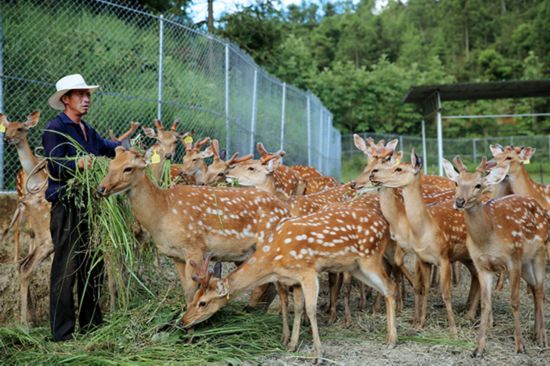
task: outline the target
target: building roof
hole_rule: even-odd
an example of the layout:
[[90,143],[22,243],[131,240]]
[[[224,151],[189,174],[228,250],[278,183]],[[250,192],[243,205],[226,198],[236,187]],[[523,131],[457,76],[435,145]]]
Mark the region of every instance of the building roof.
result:
[[437,92],[440,94],[441,101],[462,100],[496,99],[509,98],[548,97],[550,97],[550,80],[530,80],[526,81],[511,81],[472,83],[443,84],[437,85],[413,86],[403,99],[403,103],[422,103]]

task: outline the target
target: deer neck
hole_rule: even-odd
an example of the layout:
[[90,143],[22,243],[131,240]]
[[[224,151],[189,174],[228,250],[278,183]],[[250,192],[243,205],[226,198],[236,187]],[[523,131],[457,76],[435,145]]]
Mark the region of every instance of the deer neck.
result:
[[264,262],[257,255],[253,255],[239,267],[228,275],[229,293],[232,296],[237,296],[243,293],[249,289],[253,288],[271,281],[273,273],[271,267],[260,262]]
[[540,195],[537,189],[537,184],[531,178],[527,172],[524,165],[520,165],[519,169],[514,169],[514,172],[509,172],[509,177],[510,185],[514,194],[532,197],[536,199],[540,202],[544,202],[544,196],[539,201]]
[[397,195],[398,194],[397,189],[384,187],[380,191],[379,201],[381,210],[384,216],[390,225],[393,233],[395,234],[399,241],[404,241],[409,239],[410,227],[405,210],[405,207]]
[[[261,190],[273,195],[278,196],[281,198],[276,188],[275,181],[273,174],[269,174],[264,181],[264,182],[256,186],[257,189]],[[286,196],[285,200],[289,198],[287,197]]]
[[159,214],[165,211],[165,192],[167,191],[159,188],[148,178],[144,171],[143,171],[140,177],[138,177],[131,188],[128,193],[132,210],[137,221],[144,226],[146,230],[152,234],[155,227],[158,227],[159,219]]
[[425,230],[426,226],[431,224],[432,218],[427,208],[422,196],[421,182],[422,174],[420,171],[413,181],[402,189],[402,191],[405,207],[406,214],[412,231],[417,237],[421,237]]
[[207,170],[207,166],[206,163],[203,162],[200,167],[201,168],[198,168],[194,174],[195,182],[198,184],[205,184]]
[[38,160],[32,151],[28,142],[28,139],[25,137],[20,140],[20,142],[16,145],[16,149],[22,166],[29,180],[29,186],[36,187],[43,183],[47,178],[46,172],[42,171],[36,172],[33,176],[30,175],[34,168],[38,165],[39,161]]
[[465,215],[464,216],[467,229],[474,243],[479,246],[489,242],[490,236],[493,231],[493,222],[490,217],[490,214],[484,209],[484,205],[477,201],[474,205],[464,210]]

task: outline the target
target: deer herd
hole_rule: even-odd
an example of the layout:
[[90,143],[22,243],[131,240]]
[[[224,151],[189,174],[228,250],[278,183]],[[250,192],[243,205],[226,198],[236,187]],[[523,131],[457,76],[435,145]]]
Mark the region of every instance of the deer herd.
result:
[[[387,328],[386,343],[391,348],[397,344],[396,315],[403,306],[404,283],[408,280],[414,291],[414,327],[421,328],[425,325],[433,270],[437,271],[450,334],[456,337],[457,329],[451,296],[453,273],[462,262],[471,275],[465,318],[474,320],[481,303],[481,316],[475,356],[482,356],[485,349],[487,329],[492,323],[493,274],[509,277],[516,353],[524,351],[520,327],[520,278],[524,279],[534,301],[534,337],[539,346],[546,346],[543,303],[546,256],[550,254],[550,186],[536,184],[524,169],[536,150],[529,147],[491,145],[492,160],[483,159],[475,171],[470,173],[459,157],[443,163],[447,178],[422,174],[422,162],[413,149],[408,162],[397,148],[397,140],[377,143],[354,134],[355,146],[366,155],[366,167],[354,181],[342,184],[311,167],[283,165],[284,151],[268,152],[261,142],[257,145],[259,160],[250,155],[226,157],[217,140],[208,138],[193,143],[192,133],[179,133],[177,120],[168,131],[156,120],[154,128],[143,128],[144,135],[157,141],[143,154],[133,148],[129,150],[119,147],[97,192],[100,197],[127,194],[132,212],[139,223],[150,235],[159,253],[173,260],[180,279],[187,306],[178,326],[190,328],[212,316],[232,299],[252,289],[251,303],[274,285],[279,296],[283,323],[282,341],[293,351],[297,347],[304,308],[310,322],[316,359],[323,355],[316,321],[321,272],[329,272],[331,321],[336,317],[336,299],[342,282],[346,284],[344,300],[346,323],[350,324],[349,291],[352,277],[376,290],[385,302]],[[34,112],[23,122],[10,122],[0,113],[0,123],[5,126],[4,140],[16,148],[22,165],[17,181],[19,204],[11,224],[15,229],[15,261],[19,264],[22,323],[32,323],[32,308],[29,285],[33,272],[54,251],[49,230],[49,204],[44,198],[47,174],[44,162],[32,153],[27,137],[29,129],[37,125],[41,114]],[[35,232],[33,244],[24,258],[20,258],[18,228],[25,219]],[[174,160],[177,145],[180,141],[186,149],[182,164],[170,164],[168,189],[156,184],[163,174],[164,160]],[[236,263],[239,267],[222,277],[220,261]],[[294,319],[291,333],[288,320],[290,293],[293,300]],[[405,266],[404,255],[409,255],[415,263],[414,273]],[[118,139],[126,138],[137,130],[138,124],[133,122],[130,129]],[[236,183],[240,187],[226,187],[227,182]],[[218,261],[209,271],[209,260]]]

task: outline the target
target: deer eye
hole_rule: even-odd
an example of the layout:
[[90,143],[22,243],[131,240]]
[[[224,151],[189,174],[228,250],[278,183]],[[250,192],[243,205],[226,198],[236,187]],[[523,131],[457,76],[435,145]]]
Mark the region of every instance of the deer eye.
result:
[[398,168],[395,169],[396,172],[401,172],[402,170],[402,169],[398,167]]
[[124,168],[123,172],[125,173],[129,173],[134,169],[131,167],[127,167],[125,168]]
[[475,187],[475,189],[480,189],[481,188],[481,184],[476,184]]
[[225,176],[225,173],[221,172],[217,174],[219,175],[217,176]]
[[254,171],[254,167],[249,167],[248,170],[250,171]]
[[200,301],[198,305],[200,307],[205,307],[206,306],[206,302],[204,301]]
[[19,132],[23,131],[23,129],[24,128],[20,127],[16,130]]
[[199,158],[195,158],[191,160],[194,162],[198,160],[198,159]]
[[511,157],[507,157],[506,160],[512,160],[512,158]]

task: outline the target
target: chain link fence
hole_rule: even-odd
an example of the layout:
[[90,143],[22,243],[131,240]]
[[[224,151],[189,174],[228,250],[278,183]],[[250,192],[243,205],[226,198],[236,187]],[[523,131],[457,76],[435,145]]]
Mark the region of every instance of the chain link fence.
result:
[[[456,155],[460,155],[464,162],[471,167],[480,163],[482,157],[493,158],[489,146],[495,144],[521,146],[528,146],[536,148],[536,152],[530,164],[526,167],[533,179],[540,183],[550,184],[550,135],[546,136],[518,136],[475,138],[443,138],[443,150],[445,159],[451,161]],[[409,161],[411,149],[415,148],[419,156],[425,156],[425,171],[434,175],[438,174],[437,147],[437,138],[426,138],[426,154],[424,155],[421,136],[407,136],[391,134],[381,134],[359,133],[364,138],[370,137],[377,141],[383,139],[387,141],[394,139],[399,139],[398,149],[403,150],[405,159]],[[360,167],[364,165],[365,157],[354,145],[353,134],[342,136],[342,158],[347,160]]]
[[[136,120],[150,127],[154,118],[161,119],[166,127],[175,119],[180,119],[179,131],[195,131],[196,138],[207,136],[219,139],[221,147],[232,153],[237,151],[243,154],[255,152],[255,143],[262,141],[268,150],[285,149],[285,164],[307,164],[339,179],[341,158],[340,133],[332,126],[332,115],[313,94],[299,90],[272,77],[234,44],[189,28],[172,18],[157,16],[111,1],[24,0],[12,1],[0,1],[0,111],[8,115],[9,121],[21,121],[33,110],[42,110],[41,123],[29,133],[30,145],[34,147],[41,145],[40,136],[46,122],[58,113],[47,106],[47,99],[55,90],[55,81],[66,74],[81,73],[88,83],[101,85],[86,119],[105,137],[111,128],[117,133],[125,131],[131,121]],[[20,166],[15,149],[2,143],[0,138],[0,190],[14,190],[15,175]],[[184,150],[180,145],[176,158],[180,160]]]

